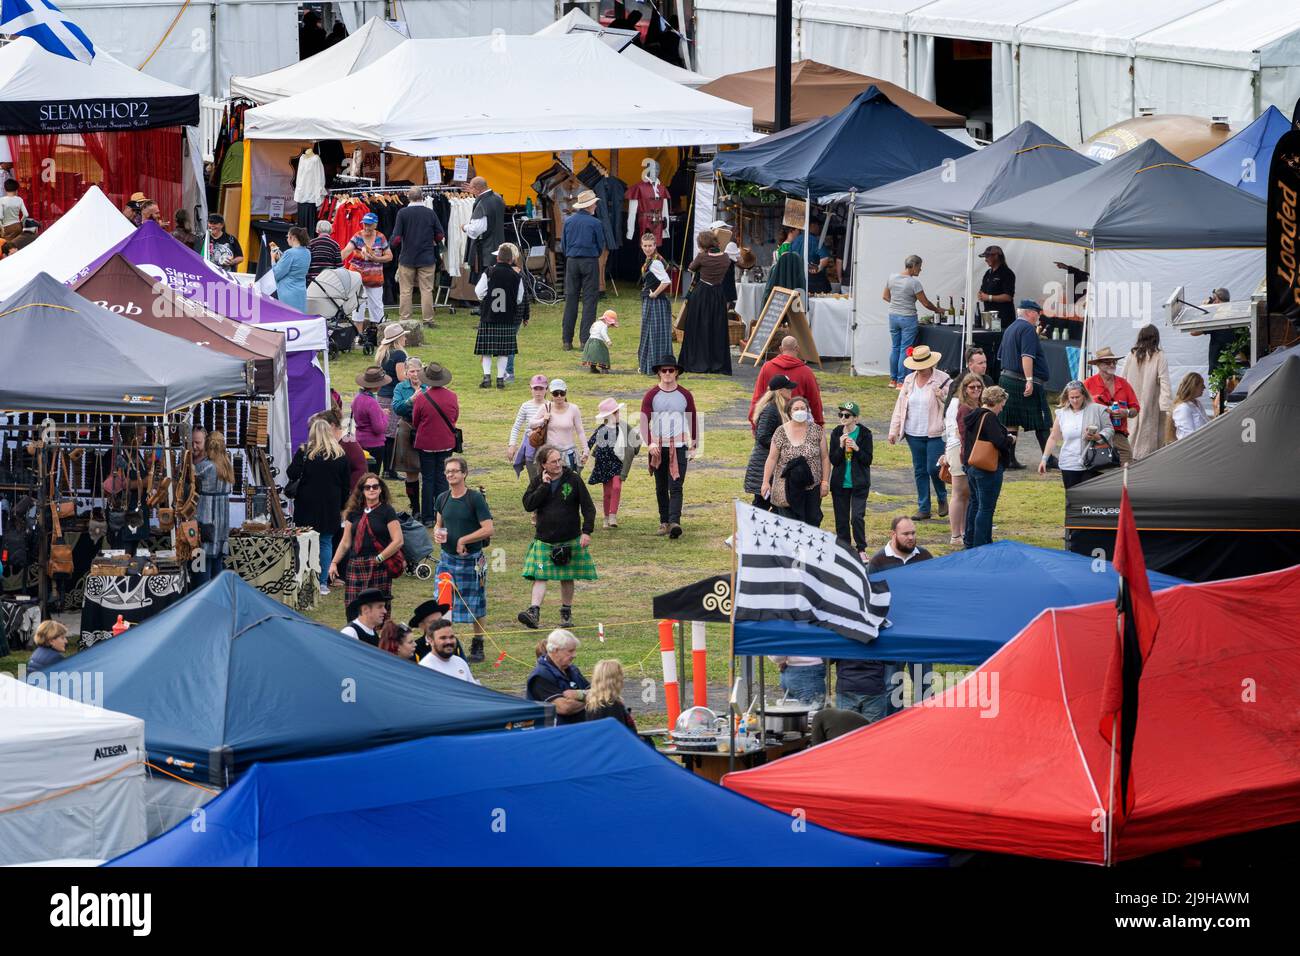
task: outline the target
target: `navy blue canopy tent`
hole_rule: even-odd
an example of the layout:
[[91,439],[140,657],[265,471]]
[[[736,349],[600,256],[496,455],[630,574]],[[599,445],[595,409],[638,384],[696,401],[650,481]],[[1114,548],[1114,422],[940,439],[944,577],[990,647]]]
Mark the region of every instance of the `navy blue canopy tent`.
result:
[[[201,782],[224,786],[256,761],[334,753],[431,735],[502,729],[513,723],[543,719],[546,707],[452,678],[373,648],[308,619],[250,586],[232,572],[226,572],[144,623],[111,640],[93,646],[47,671],[103,673],[103,707],[144,719],[150,761]],[[51,678],[51,689],[64,686]]]
[[1275,146],[1282,135],[1292,127],[1291,121],[1274,106],[1270,106],[1258,118],[1234,136],[1192,162],[1193,166],[1262,200],[1266,199],[1269,171]]
[[1300,344],[1277,350],[1261,358],[1243,374],[1237,386],[1229,396],[1231,402],[1242,402],[1248,395],[1286,362],[1290,357],[1300,357]]
[[864,191],[887,184],[972,152],[970,148],[900,109],[873,85],[855,97],[853,101],[836,115],[809,122],[793,130],[787,130],[738,149],[718,153],[714,160],[714,169],[729,178],[757,183],[783,192],[823,201],[851,190]]
[[946,856],[859,840],[811,825],[796,833],[789,816],[709,783],[653,751],[617,722],[607,719],[546,730],[423,739],[356,753],[255,765],[241,780],[206,806],[204,832],[196,834],[188,821],[108,864],[121,866],[943,866]]
[[[1094,559],[1064,551],[1048,550],[1013,541],[1001,542],[887,570],[871,577],[887,580],[891,593],[890,623],[873,642],[861,643],[814,624],[782,621],[735,622],[735,653],[742,656],[781,655],[922,663],[981,665],[1045,608],[1074,606],[1115,599],[1118,579],[1110,563],[1095,571]],[[1152,591],[1187,582],[1164,574],[1150,573]]]
[[929,168],[906,178],[859,194],[856,200],[856,210],[859,214],[913,218],[943,226],[965,227],[971,210],[1002,201],[1031,189],[1058,181],[1095,167],[1097,163],[1064,144],[1033,123],[1026,121],[985,148],[956,159],[953,163]]

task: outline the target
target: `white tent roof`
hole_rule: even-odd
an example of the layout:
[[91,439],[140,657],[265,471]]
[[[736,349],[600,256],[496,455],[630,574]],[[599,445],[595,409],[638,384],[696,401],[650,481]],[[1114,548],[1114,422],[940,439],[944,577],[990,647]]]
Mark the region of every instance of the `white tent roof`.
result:
[[907,15],[929,4],[933,0],[807,0],[800,5],[800,18],[821,23],[849,25],[899,31],[906,30]]
[[[709,77],[671,64],[629,42],[620,50],[621,54],[639,66],[675,83],[695,88],[712,81],[715,77]],[[534,34],[538,36],[564,35],[581,31],[590,32],[607,30],[603,26],[580,9],[575,7],[565,16]],[[632,33],[636,31],[615,31]]]
[[230,82],[231,97],[246,97],[259,103],[267,103],[308,90],[349,75],[369,65],[399,45],[407,41],[407,37],[381,18],[374,17],[342,41],[311,57],[277,70],[254,76],[232,76]]
[[[110,858],[139,844],[147,837],[144,792],[144,721],[138,718],[92,706],[0,674],[0,767],[0,808],[35,802],[32,806],[0,815],[0,865],[64,858]],[[81,788],[60,796],[54,794],[72,788]]]
[[407,42],[354,75],[246,112],[246,135],[251,139],[341,139],[382,143],[413,155],[426,156],[736,143],[753,141],[751,110],[651,75],[591,36],[501,36]]
[[992,5],[985,0],[937,0],[911,12],[907,18],[907,28],[912,33],[985,41],[1011,42],[1015,39],[1017,26],[1040,15],[1068,4],[1072,0],[1002,0]]
[[61,282],[67,282],[80,270],[131,234],[134,227],[97,186],[92,186],[75,205],[24,248],[0,261],[0,300],[6,299],[24,286],[39,272],[45,272]]
[[617,52],[621,52],[633,42],[638,32],[634,29],[612,28],[602,25],[579,8],[575,7],[558,20],[535,32],[535,36],[562,36],[577,32],[592,33]]
[[108,53],[100,52],[87,64],[48,52],[29,37],[20,37],[0,48],[0,99],[7,101],[50,101],[96,99],[114,99],[195,96],[195,92],[148,75],[121,62]]
[[1291,3],[1266,4],[1250,0],[1220,0],[1220,2],[1172,22],[1141,37],[1136,44],[1137,56],[1251,70],[1264,66],[1300,66],[1300,17]]
[[1022,24],[1019,31],[1020,43],[1103,54],[1132,56],[1135,52],[1137,37],[1176,21],[1200,9],[1216,4],[1220,0],[1147,0],[1141,3],[1121,2],[1117,0],[1077,0]]

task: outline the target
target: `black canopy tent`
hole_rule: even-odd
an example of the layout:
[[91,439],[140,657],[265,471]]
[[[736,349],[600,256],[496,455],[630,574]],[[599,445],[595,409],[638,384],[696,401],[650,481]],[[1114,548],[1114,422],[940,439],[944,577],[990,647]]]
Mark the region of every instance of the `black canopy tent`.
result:
[[252,364],[149,328],[94,304],[43,272],[0,305],[0,340],[6,345],[0,355],[0,411],[61,412],[121,415],[165,415],[217,396],[249,393],[252,381]]
[[[1200,430],[1132,464],[1128,470],[1129,495],[1148,568],[1195,581],[1207,581],[1261,573],[1300,564],[1300,402],[1300,357],[1290,357],[1241,403]],[[1099,547],[1111,556],[1124,476],[1116,469],[1068,490],[1066,521],[1070,550],[1087,555]]]

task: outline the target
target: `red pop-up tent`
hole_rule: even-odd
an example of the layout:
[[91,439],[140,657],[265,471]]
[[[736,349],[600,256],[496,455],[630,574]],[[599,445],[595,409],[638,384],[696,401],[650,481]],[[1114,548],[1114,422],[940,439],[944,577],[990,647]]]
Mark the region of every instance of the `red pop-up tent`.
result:
[[[1112,752],[1099,733],[1100,699],[1114,642],[1116,610],[1110,602],[1044,612],[965,681],[933,698],[939,706],[916,707],[801,754],[724,778],[723,785],[785,812],[802,807],[811,823],[862,837],[1102,864],[1105,850],[1101,795],[1107,792]],[[1136,793],[1134,809],[1115,837],[1114,860],[1129,859],[1214,838],[1300,821],[1300,711],[1294,691],[1300,684],[1300,570],[1300,566],[1267,574],[1204,584],[1177,586],[1155,593],[1161,628],[1141,675],[1132,771]]]

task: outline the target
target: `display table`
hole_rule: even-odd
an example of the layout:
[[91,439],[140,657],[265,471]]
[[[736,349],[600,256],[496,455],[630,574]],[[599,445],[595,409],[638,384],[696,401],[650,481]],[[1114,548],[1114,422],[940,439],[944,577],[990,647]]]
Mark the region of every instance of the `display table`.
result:
[[[732,770],[732,762],[730,753],[717,751],[707,752],[680,750],[673,746],[658,749],[665,756],[681,758],[684,768],[712,782],[720,784],[723,776]],[[736,770],[750,769],[770,761],[805,749],[809,746],[810,738],[805,737],[769,744],[765,748],[736,754],[733,765]]]
[[[964,339],[962,327],[955,325],[923,325],[918,326],[917,345],[924,344],[943,355],[938,368],[955,377],[963,369]],[[1076,375],[1079,352],[1079,340],[1040,339],[1049,370],[1048,391],[1058,392]],[[972,343],[983,349],[989,361],[989,374],[996,381],[1001,371],[997,356],[1003,332],[977,329],[972,332]]]
[[[817,350],[822,358],[847,358],[851,353],[851,335],[850,328],[852,304],[850,296],[816,295],[808,298],[808,318]],[[736,312],[748,323],[753,322],[759,315],[764,303],[762,298],[766,284],[740,282],[737,286]]]
[[319,533],[310,529],[291,528],[284,531],[248,532],[236,530],[230,534],[227,567],[263,593],[296,610],[305,612],[315,608],[319,592],[320,558]]
[[83,583],[84,587],[81,617],[80,645],[82,649],[112,637],[112,629],[119,615],[128,623],[139,624],[156,615],[182,598],[186,594],[187,573],[182,568],[149,575],[131,574],[116,576],[86,574]]

